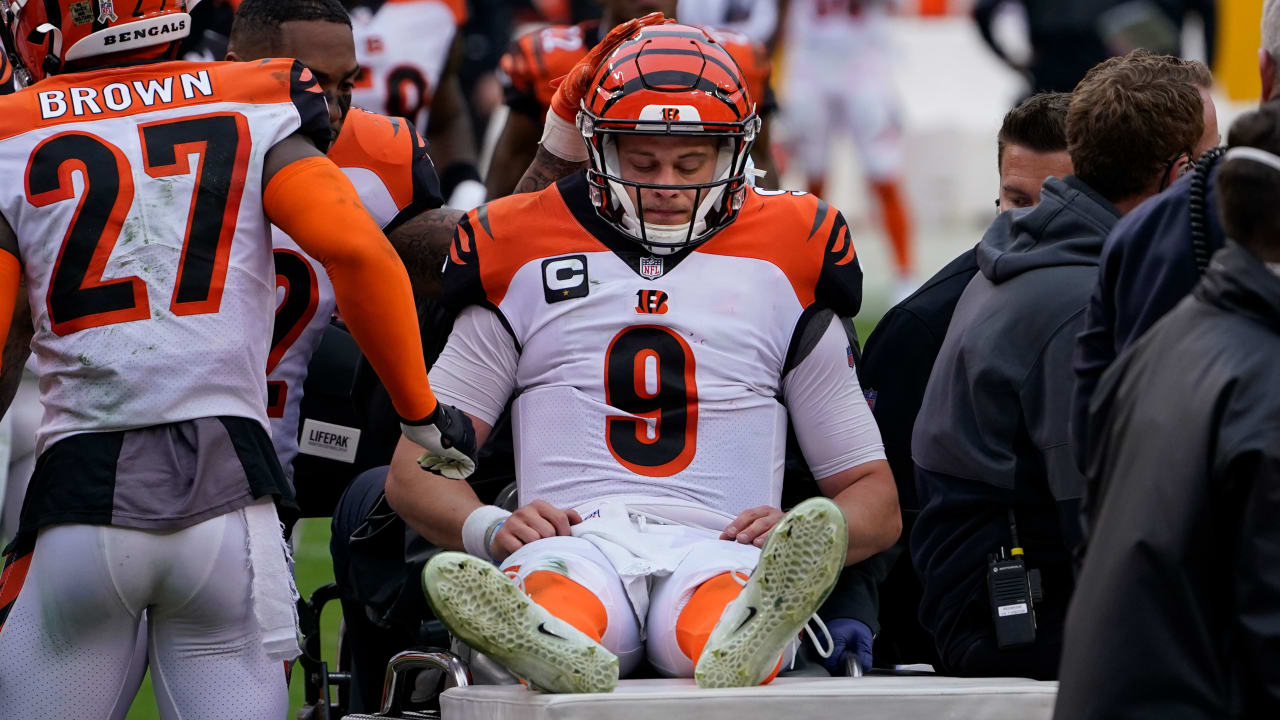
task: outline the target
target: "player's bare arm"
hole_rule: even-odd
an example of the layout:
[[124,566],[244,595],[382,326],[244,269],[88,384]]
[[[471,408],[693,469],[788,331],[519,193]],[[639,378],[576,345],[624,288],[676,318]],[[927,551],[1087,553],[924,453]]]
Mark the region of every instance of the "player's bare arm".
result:
[[408,272],[415,296],[421,304],[422,298],[438,298],[441,292],[441,270],[458,222],[465,213],[461,210],[446,207],[442,207],[424,212],[401,225],[387,235]]
[[[421,447],[402,436],[393,455],[385,485],[386,500],[412,529],[433,544],[450,549],[463,549],[462,528],[467,517],[483,504],[468,483],[455,481],[433,473],[423,473],[415,461],[422,451]],[[490,430],[489,426],[473,417],[478,442],[482,445]]]
[[901,518],[896,487],[887,460],[875,460],[854,467],[817,481],[818,487],[825,496],[832,499],[845,515],[849,531],[849,538],[845,564],[853,564],[891,547],[897,540],[901,532]]
[[[846,564],[852,564],[888,548],[896,541],[901,531],[901,523],[896,490],[886,461],[873,461],[844,471],[817,482],[825,495],[833,499],[845,514],[849,527],[849,542]],[[782,510],[767,505],[745,510],[727,526],[720,538],[746,544],[763,545],[773,527],[786,515]],[[865,483],[859,487],[853,487],[858,483]]]
[[544,189],[562,178],[579,171],[584,167],[586,163],[564,159],[547,150],[543,146],[539,145],[532,162],[516,185],[514,193],[523,193],[534,192]]

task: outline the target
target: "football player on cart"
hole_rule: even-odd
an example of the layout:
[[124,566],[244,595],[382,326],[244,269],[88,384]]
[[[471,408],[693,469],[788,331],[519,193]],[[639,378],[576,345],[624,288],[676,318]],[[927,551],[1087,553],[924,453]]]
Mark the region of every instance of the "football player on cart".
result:
[[[551,102],[558,127],[543,140],[555,145],[569,126],[590,155],[589,168],[542,191],[503,198],[470,212],[460,223],[444,276],[444,302],[458,312],[451,336],[431,374],[436,390],[470,417],[482,442],[511,397],[519,510],[482,505],[468,485],[413,471],[417,446],[403,437],[386,480],[387,500],[419,534],[450,551],[434,557],[423,574],[424,590],[437,614],[455,634],[541,690],[606,692],[645,657],[661,675],[695,678],[704,688],[766,683],[793,654],[798,634],[834,585],[841,568],[891,546],[900,528],[896,494],[875,423],[857,382],[849,340],[837,317],[856,314],[862,276],[848,228],[839,212],[810,194],[759,190],[747,184],[746,160],[760,127],[745,79],[726,49],[703,29],[664,23],[628,33],[571,69]],[[779,507],[788,420],[825,497],[804,501],[785,516]],[[576,106],[576,128],[563,118]]]

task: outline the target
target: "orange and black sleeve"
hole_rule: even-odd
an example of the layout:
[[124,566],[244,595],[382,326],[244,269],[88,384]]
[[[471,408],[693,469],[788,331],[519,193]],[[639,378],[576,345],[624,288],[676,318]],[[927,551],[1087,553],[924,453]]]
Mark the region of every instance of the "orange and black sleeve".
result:
[[395,252],[360,201],[354,189],[341,170],[326,157],[312,156],[293,162],[273,175],[265,191],[263,202],[267,217],[310,255],[323,264],[333,284],[338,306],[351,332],[389,392],[397,413],[407,421],[422,420],[434,412],[437,403],[428,383],[415,304],[407,272]]

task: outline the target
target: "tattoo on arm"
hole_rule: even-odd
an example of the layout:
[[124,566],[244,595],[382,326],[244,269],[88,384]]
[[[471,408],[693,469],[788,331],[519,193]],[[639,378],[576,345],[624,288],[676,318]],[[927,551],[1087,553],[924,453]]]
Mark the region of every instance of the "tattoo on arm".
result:
[[514,194],[539,191],[549,186],[558,180],[582,169],[586,163],[567,161],[549,152],[539,145],[533,161],[516,186]]
[[441,273],[444,260],[448,254],[456,225],[465,212],[453,208],[441,207],[423,213],[405,223],[391,233],[388,238],[400,257],[408,272],[417,302],[421,306],[424,299],[438,298],[442,292]]

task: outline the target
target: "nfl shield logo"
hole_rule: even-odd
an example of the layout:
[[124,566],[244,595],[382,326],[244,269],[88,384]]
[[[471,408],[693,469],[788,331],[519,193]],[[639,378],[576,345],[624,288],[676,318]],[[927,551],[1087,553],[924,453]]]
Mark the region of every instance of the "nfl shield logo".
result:
[[98,17],[98,22],[104,24],[117,21],[118,17],[114,9],[113,0],[101,0],[100,5],[100,11]]
[[655,279],[661,277],[664,273],[664,266],[662,257],[647,256],[640,259],[640,275],[647,279]]

